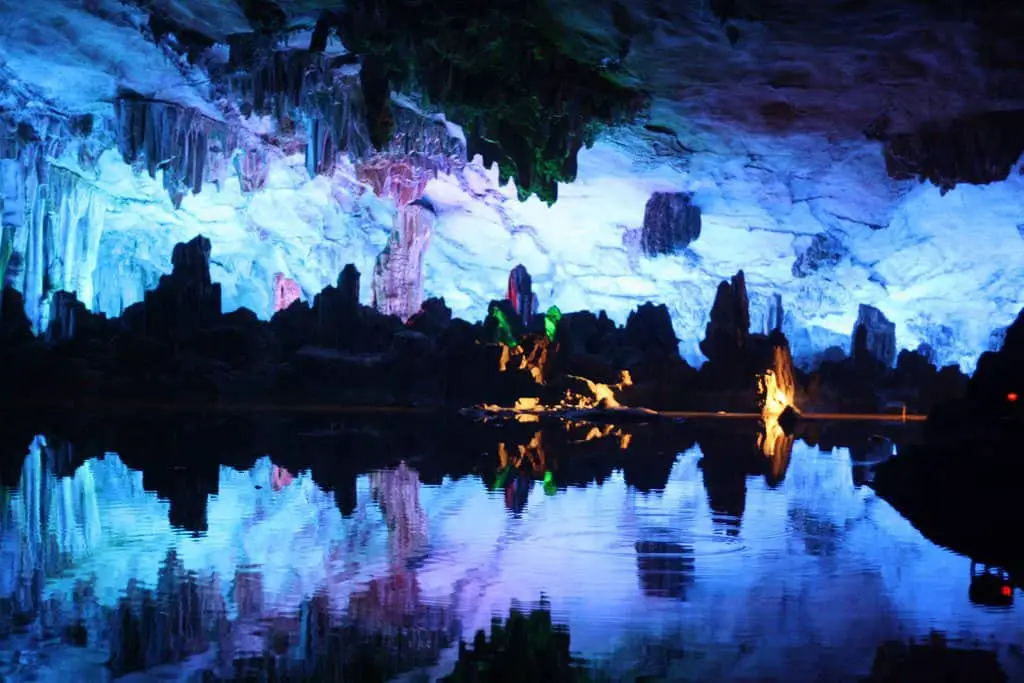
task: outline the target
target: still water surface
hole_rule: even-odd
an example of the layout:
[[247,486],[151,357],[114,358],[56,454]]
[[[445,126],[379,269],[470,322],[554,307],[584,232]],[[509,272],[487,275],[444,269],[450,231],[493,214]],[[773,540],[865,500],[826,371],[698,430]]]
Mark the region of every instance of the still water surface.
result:
[[[322,489],[308,473],[287,471],[265,456],[246,471],[221,466],[217,491],[207,499],[205,532],[189,532],[170,526],[170,504],[143,486],[143,473],[128,468],[115,453],[77,465],[72,476],[56,477],[48,471],[45,438],[38,437],[27,455],[17,487],[0,490],[0,677],[4,680],[198,680],[267,679],[271,670],[288,679],[433,680],[451,673],[459,657],[459,643],[518,605],[525,614],[542,606],[558,629],[566,629],[575,662],[601,680],[783,681],[858,680],[870,675],[881,645],[890,641],[945,641],[951,647],[992,652],[1010,680],[1024,680],[1024,621],[1019,606],[987,607],[969,600],[971,561],[930,543],[871,489],[857,484],[850,451],[794,444],[781,483],[739,474],[739,503],[723,507],[709,497],[699,444],[677,454],[665,481],[649,492],[631,487],[620,469],[599,481],[559,487],[557,477],[497,472],[500,463],[482,463],[480,473],[442,478],[439,484],[423,483],[415,461],[357,474],[354,499],[342,513],[335,493]],[[346,670],[324,659],[346,659]]]

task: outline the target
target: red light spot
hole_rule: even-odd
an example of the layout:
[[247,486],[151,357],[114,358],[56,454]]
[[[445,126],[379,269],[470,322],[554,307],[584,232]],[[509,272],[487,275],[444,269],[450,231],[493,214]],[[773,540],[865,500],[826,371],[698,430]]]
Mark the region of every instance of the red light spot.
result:
[[1007,400],[1012,403],[1017,402],[1019,398],[1018,394],[1014,392],[1011,392],[1007,394]]
[[1001,591],[1003,596],[1006,597],[1011,597],[1012,595],[1012,590],[1011,586],[1003,586]]

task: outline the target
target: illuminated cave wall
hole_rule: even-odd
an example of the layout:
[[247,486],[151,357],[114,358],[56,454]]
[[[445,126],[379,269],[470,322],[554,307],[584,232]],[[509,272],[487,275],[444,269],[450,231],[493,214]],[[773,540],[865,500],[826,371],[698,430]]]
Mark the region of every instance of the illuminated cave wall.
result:
[[[728,125],[715,132],[692,131],[672,153],[633,126],[604,132],[593,148],[580,153],[577,181],[558,187],[558,201],[549,207],[535,197],[520,202],[514,185],[499,186],[497,168],[485,169],[478,160],[429,181],[423,193],[438,215],[423,261],[424,295],[443,296],[456,315],[476,321],[484,315],[489,300],[502,296],[511,267],[526,265],[542,307],[604,309],[620,323],[639,302],[654,301],[668,304],[684,356],[695,365],[704,359],[698,348],[718,282],[742,268],[746,273],[755,331],[766,328],[773,295],[781,294],[786,316],[784,327],[798,359],[807,359],[833,345],[847,348],[860,303],[876,306],[895,324],[899,348],[931,344],[940,363],[958,362],[968,371],[1024,304],[1024,179],[1015,167],[1006,180],[943,191],[930,182],[889,179],[882,143],[860,135],[846,137],[778,128],[738,131],[732,140]],[[73,289],[94,309],[116,316],[169,271],[172,246],[201,232],[213,241],[211,276],[222,285],[225,310],[245,306],[264,318],[273,314],[277,274],[295,280],[307,300],[335,279],[346,262],[363,272],[361,301],[372,302],[372,272],[395,224],[397,195],[378,197],[356,168],[360,162],[343,153],[331,172],[311,178],[307,167],[322,165],[321,148],[244,142],[275,138],[274,124],[265,117],[231,118],[215,107],[201,68],[175,57],[166,40],[158,46],[139,33],[144,12],[104,1],[91,14],[69,0],[51,0],[28,22],[12,4],[0,9],[0,21],[11,27],[0,46],[3,66],[2,102],[45,138],[37,144],[24,141],[15,126],[1,132],[5,239],[13,252],[4,277],[25,293],[37,327],[46,324],[45,287]],[[178,167],[161,164],[153,177],[126,164],[119,152],[111,96],[125,87],[219,120],[241,152],[228,151],[217,174],[207,159],[201,193],[184,193],[176,210],[165,175]],[[653,192],[687,192],[703,213],[700,237],[676,253],[649,257],[636,238]],[[664,101],[654,101],[652,122],[680,120]],[[73,114],[92,113],[89,135],[75,137]],[[449,123],[448,136],[461,133]]]

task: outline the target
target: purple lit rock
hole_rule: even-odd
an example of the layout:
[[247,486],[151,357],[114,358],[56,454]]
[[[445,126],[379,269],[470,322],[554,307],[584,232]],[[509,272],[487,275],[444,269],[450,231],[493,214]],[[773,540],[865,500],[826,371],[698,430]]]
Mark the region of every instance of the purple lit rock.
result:
[[692,195],[685,193],[670,193],[656,192],[651,196],[646,205],[641,238],[641,245],[645,254],[651,256],[677,253],[699,238],[701,231],[701,209],[691,204]]
[[418,201],[399,209],[392,234],[387,245],[378,257],[373,271],[373,307],[387,315],[397,315],[403,322],[419,311],[423,299],[423,258],[432,233],[436,217],[432,208],[426,202]]

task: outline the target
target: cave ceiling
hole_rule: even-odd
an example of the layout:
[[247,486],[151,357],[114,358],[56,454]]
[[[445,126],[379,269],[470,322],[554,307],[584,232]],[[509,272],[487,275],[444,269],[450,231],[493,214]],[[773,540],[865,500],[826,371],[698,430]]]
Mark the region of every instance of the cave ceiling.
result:
[[[470,162],[456,180],[434,180],[426,193],[440,215],[423,274],[427,293],[446,297],[458,313],[478,318],[516,261],[526,263],[548,304],[607,309],[618,318],[642,299],[667,300],[686,356],[698,360],[697,340],[717,281],[742,267],[747,271],[754,306],[780,292],[787,301],[798,354],[844,343],[860,302],[878,306],[897,322],[901,346],[930,343],[949,361],[969,365],[1024,303],[1024,204],[1019,162],[1024,143],[1024,7],[1009,0],[764,0],[702,0],[607,2],[517,0],[471,3],[454,0],[153,0],[125,4],[112,0],[42,0],[32,5],[0,2],[1,101],[8,138],[88,137],[76,148],[54,142],[47,154],[88,178],[112,201],[92,278],[97,291],[123,276],[149,283],[168,260],[155,240],[135,233],[131,219],[157,224],[174,240],[198,229],[225,233],[226,298],[265,314],[268,299],[246,280],[284,271],[310,292],[334,279],[348,253],[362,270],[386,239],[384,211],[271,169],[265,196],[214,200],[207,191],[157,207],[160,193],[101,156],[119,134],[114,104],[125,97],[169,103],[231,130],[242,91],[232,85],[239,72],[265,66],[268,53],[291,49],[359,63],[368,150],[384,148],[402,123],[396,96],[461,127]],[[627,238],[643,221],[644,203],[654,191],[691,192],[704,217],[703,235],[682,253],[639,261]],[[104,259],[130,251],[139,262],[114,274],[98,274]],[[264,143],[287,147],[282,135],[257,131]],[[329,255],[316,240],[317,229],[339,247]],[[264,244],[249,248],[233,230],[256,235]],[[328,195],[342,208],[320,206]],[[80,116],[92,115],[85,136]],[[249,266],[231,260],[245,253]]]

